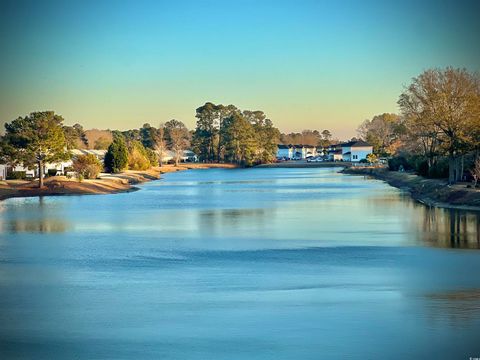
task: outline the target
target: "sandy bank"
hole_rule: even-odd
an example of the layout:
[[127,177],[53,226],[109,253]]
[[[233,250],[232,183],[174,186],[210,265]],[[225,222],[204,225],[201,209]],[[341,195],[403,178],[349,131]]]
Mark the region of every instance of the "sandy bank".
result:
[[462,184],[448,185],[447,180],[431,179],[427,179],[414,174],[390,171],[383,168],[345,168],[342,172],[347,174],[358,175],[366,175],[382,180],[395,187],[409,191],[413,198],[429,206],[477,211],[480,211],[480,189],[467,188],[467,184]]
[[45,186],[41,189],[37,188],[37,181],[30,181],[12,180],[0,182],[0,200],[15,197],[28,197],[41,196],[64,195],[84,195],[107,194],[132,191],[138,190],[135,185],[148,181],[160,179],[161,174],[192,169],[225,168],[233,168],[236,166],[229,164],[195,164],[182,164],[177,167],[170,165],[166,165],[143,171],[127,171],[117,174],[101,174],[99,178],[94,180],[84,180],[81,182],[75,179],[69,179],[63,176],[57,176],[45,179]]

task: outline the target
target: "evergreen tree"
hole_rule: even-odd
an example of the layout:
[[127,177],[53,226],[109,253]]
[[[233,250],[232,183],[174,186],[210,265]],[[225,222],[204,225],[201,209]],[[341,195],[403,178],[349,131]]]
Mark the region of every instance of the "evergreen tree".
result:
[[114,138],[113,142],[111,143],[105,156],[104,162],[105,168],[108,172],[117,173],[121,171],[127,167],[128,161],[128,152],[127,147],[125,141],[122,137],[117,135]]

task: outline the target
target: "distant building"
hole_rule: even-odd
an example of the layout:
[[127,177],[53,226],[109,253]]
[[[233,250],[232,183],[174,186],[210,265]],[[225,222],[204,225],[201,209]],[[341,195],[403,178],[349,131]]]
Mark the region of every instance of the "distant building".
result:
[[341,144],[342,158],[343,161],[359,162],[360,161],[367,158],[367,155],[373,153],[373,146],[366,142],[362,140],[352,141],[347,143]]
[[277,159],[285,158],[286,159],[292,159],[294,154],[292,145],[287,145],[279,144],[277,147],[277,156],[276,154]]
[[3,164],[0,164],[0,180],[5,180],[7,175],[7,166]]
[[332,144],[326,149],[326,153],[329,161],[343,161],[342,150],[341,144]]
[[[44,163],[44,174],[48,176],[48,172],[56,171],[56,175],[64,175],[67,169],[73,166],[73,159],[81,155],[92,154],[97,157],[99,161],[103,162],[107,150],[97,150],[77,149],[73,149],[69,151],[72,155],[72,159],[64,161],[53,163]],[[38,167],[36,165],[32,168],[28,168],[22,164],[11,166],[0,164],[0,180],[2,177],[2,172],[5,179],[7,172],[7,167],[13,172],[25,172],[26,178],[37,178],[39,175]]]
[[73,149],[69,151],[72,155],[72,159],[55,163],[49,163],[45,164],[45,173],[47,174],[49,170],[51,171],[56,170],[56,175],[64,175],[67,169],[73,167],[73,160],[78,156],[90,154],[95,156],[99,161],[103,163],[107,150],[100,150],[78,149]]
[[[193,151],[189,150],[184,150],[182,156],[180,157],[180,161],[183,162],[198,162],[198,157]],[[171,150],[165,150],[162,155],[162,162],[166,163],[175,159],[175,152]],[[156,152],[158,157],[160,158],[160,154],[158,150]]]
[[74,149],[70,150],[71,153],[73,158],[78,157],[76,156],[91,154],[97,157],[98,160],[103,162],[104,159],[107,152],[107,150],[98,150],[80,149]]
[[308,157],[317,156],[317,147],[310,145],[301,145],[303,144],[291,145],[292,144],[287,145],[279,144],[277,147],[277,158],[294,159],[305,159]]
[[315,146],[309,145],[304,145],[305,153],[305,157],[303,158],[313,157],[317,155],[317,150]]

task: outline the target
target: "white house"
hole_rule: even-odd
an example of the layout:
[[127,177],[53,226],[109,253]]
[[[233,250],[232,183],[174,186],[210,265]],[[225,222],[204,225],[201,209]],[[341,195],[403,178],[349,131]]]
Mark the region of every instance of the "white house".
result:
[[0,180],[5,180],[7,175],[7,166],[3,164],[0,164]]
[[72,155],[72,159],[55,163],[49,163],[45,164],[45,174],[48,174],[48,170],[57,170],[56,175],[61,175],[65,174],[65,169],[73,166],[73,159],[79,156],[84,155],[90,154],[95,156],[102,163],[108,150],[100,150],[78,149],[73,149],[69,151]]
[[352,141],[347,143],[341,144],[342,156],[342,160],[345,161],[358,162],[362,160],[367,158],[367,155],[373,153],[373,146],[362,140]]
[[343,161],[342,150],[341,145],[339,144],[332,144],[331,146],[330,144],[326,150],[326,154],[328,155],[328,160],[331,161]]
[[279,144],[277,147],[277,153],[276,157],[279,158],[292,159],[293,157],[293,149],[292,145],[287,145]]
[[330,150],[328,154],[329,158],[329,161],[343,161],[343,159],[342,150],[340,149],[336,150]]
[[[49,170],[51,171],[55,170],[57,175],[61,175],[65,174],[65,170],[73,165],[73,158],[81,155],[92,154],[96,156],[99,161],[103,162],[107,150],[97,150],[77,149],[73,149],[69,151],[72,155],[72,160],[61,161],[57,163],[46,163],[44,166],[44,174],[48,175]],[[31,169],[20,164],[15,166],[11,170],[14,172],[25,172],[27,178],[37,178],[39,175],[38,167],[36,165]],[[7,165],[0,165],[0,180],[2,176],[2,166],[4,169],[4,175],[6,179]]]
[[[180,157],[180,161],[183,162],[198,162],[198,157],[193,151],[189,150],[184,150],[182,156]],[[164,150],[162,158],[162,162],[166,163],[175,159],[175,152],[171,150]],[[160,158],[160,154],[158,150],[156,152]]]
[[317,155],[316,147],[311,145],[305,145],[303,146],[305,149],[305,158],[315,156]]
[[76,156],[91,154],[95,156],[96,156],[99,161],[103,161],[107,152],[107,150],[98,150],[80,149],[74,149],[70,150],[71,153],[73,158],[78,157]]

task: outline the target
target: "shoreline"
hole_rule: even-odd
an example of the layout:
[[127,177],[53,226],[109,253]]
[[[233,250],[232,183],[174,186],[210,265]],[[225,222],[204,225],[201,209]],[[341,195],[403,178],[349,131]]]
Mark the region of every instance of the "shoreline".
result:
[[[142,171],[129,170],[116,174],[110,174],[102,173],[98,179],[79,181],[75,179],[68,179],[64,176],[57,176],[44,179],[45,186],[41,189],[36,187],[38,181],[0,181],[0,201],[11,198],[24,197],[60,196],[83,195],[103,195],[138,191],[139,189],[136,185],[155,180],[161,179],[161,175],[168,173],[193,169],[202,169],[219,168],[232,169],[238,167],[232,164],[200,163],[180,164],[177,168],[173,165],[165,165]],[[427,206],[441,208],[471,211],[480,211],[480,191],[472,188],[467,188],[465,184],[448,185],[445,180],[424,178],[415,174],[390,171],[384,168],[365,168],[351,167],[349,163],[336,162],[308,163],[304,161],[296,161],[259,165],[254,168],[314,168],[337,167],[344,168],[340,172],[344,174],[358,176],[368,176],[385,182],[392,186],[408,192],[413,199]]]
[[0,181],[0,201],[12,198],[25,197],[59,196],[82,195],[100,195],[131,192],[139,190],[135,185],[150,181],[161,179],[161,175],[172,172],[183,171],[193,169],[226,168],[236,168],[236,166],[229,164],[212,164],[188,163],[186,164],[180,164],[177,168],[173,165],[165,165],[142,171],[137,171],[129,170],[116,174],[108,174],[102,173],[98,179],[86,180],[80,182],[76,179],[69,179],[64,176],[56,176],[44,179],[44,188],[37,188],[37,181],[26,181],[18,180]]
[[445,180],[437,179],[427,179],[415,174],[390,171],[384,168],[351,168],[346,168],[341,171],[344,174],[360,176],[369,176],[384,181],[392,186],[409,192],[413,199],[427,206],[440,208],[473,211],[480,211],[480,190],[466,187],[466,184],[461,184],[449,185]]
[[277,163],[264,164],[255,166],[255,168],[314,168],[337,167],[341,167],[345,168],[351,166],[351,162],[338,162],[340,161],[334,162],[331,161],[327,162],[308,162],[304,160],[290,160],[292,161],[276,162]]

